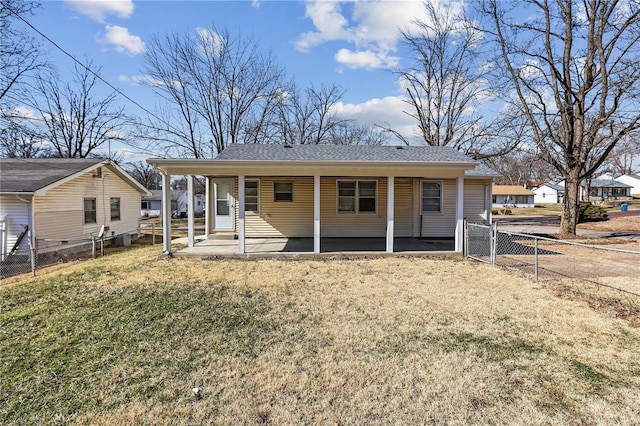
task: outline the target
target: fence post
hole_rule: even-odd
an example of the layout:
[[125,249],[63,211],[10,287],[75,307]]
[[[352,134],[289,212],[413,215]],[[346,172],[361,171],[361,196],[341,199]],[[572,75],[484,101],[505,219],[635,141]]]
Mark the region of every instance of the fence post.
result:
[[468,223],[466,219],[464,219],[463,222],[463,257],[467,257],[468,243]]
[[31,247],[30,249],[31,253],[31,262],[32,276],[36,277],[36,272],[37,264],[36,260],[37,250],[35,247]]
[[96,257],[96,240],[95,236],[92,235],[91,237],[92,247],[92,258],[95,259]]
[[497,263],[497,237],[498,233],[497,228],[497,223],[494,223],[491,230],[490,246],[491,254],[491,264],[494,265]]
[[152,245],[155,245],[155,222],[152,222]]
[[101,256],[104,256],[104,236],[102,236],[101,241]]
[[537,283],[538,279],[538,269],[539,265],[538,260],[538,238],[534,237],[534,270],[535,280]]

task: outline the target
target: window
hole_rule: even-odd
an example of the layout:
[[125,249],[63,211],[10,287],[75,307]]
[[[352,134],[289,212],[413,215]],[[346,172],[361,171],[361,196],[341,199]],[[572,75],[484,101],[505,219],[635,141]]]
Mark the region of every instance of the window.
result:
[[435,182],[423,181],[421,190],[421,211],[423,214],[428,213],[442,213],[442,182]]
[[612,196],[627,196],[626,189],[627,188],[612,188]]
[[337,181],[338,197],[338,213],[376,213],[377,181]]
[[118,197],[114,198],[110,198],[110,215],[111,221],[121,220],[120,219],[120,199],[121,198]]
[[293,202],[293,182],[274,182],[274,202]]
[[245,183],[245,211],[248,212],[259,213],[259,180],[246,180]]
[[86,224],[97,223],[96,216],[96,198],[84,198],[84,223]]
[[151,202],[147,201],[142,201],[141,204],[141,209],[143,209],[147,210],[151,209]]

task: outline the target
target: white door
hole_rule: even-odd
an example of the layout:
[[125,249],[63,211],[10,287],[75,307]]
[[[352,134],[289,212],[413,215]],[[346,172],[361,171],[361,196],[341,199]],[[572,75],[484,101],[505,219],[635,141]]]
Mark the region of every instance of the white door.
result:
[[214,207],[214,230],[234,230],[234,202],[233,193],[234,183],[233,179],[216,179],[214,182],[214,194],[213,192],[214,201],[212,204]]

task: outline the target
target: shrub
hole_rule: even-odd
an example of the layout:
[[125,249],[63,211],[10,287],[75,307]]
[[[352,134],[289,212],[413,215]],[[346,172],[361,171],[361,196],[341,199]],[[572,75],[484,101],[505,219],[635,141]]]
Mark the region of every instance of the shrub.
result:
[[590,202],[580,202],[578,217],[578,221],[581,222],[593,221],[606,220],[608,216],[606,209],[600,206],[596,206]]

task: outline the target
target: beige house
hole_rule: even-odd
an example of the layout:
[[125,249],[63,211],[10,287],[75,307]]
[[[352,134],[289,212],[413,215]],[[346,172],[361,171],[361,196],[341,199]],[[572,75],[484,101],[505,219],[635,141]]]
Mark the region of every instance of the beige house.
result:
[[521,186],[515,185],[494,185],[492,189],[492,204],[494,208],[506,207],[529,208],[534,208],[535,193],[532,191]]
[[[146,160],[163,174],[163,188],[169,188],[172,175],[188,175],[190,202],[193,198],[193,176],[205,176],[207,184],[205,224],[207,238],[238,238],[238,252],[245,253],[245,239],[258,237],[313,238],[313,253],[321,253],[321,238],[386,238],[386,252],[394,252],[394,238],[450,238],[455,240],[456,251],[462,251],[463,220],[490,221],[491,207],[491,182],[495,173],[454,149],[441,147],[298,145],[253,145],[231,145],[215,159],[152,159]],[[169,223],[170,209],[165,208],[171,193],[165,191],[163,199],[163,223]],[[193,220],[190,214],[188,235],[191,248],[195,243]],[[164,252],[171,252],[170,238],[165,238]],[[164,234],[169,235],[170,229],[165,225]]]
[[139,225],[141,197],[150,193],[146,189],[117,165],[106,159],[0,159],[0,249],[3,259],[12,249],[22,234],[22,238],[16,250],[25,250],[32,246],[44,247],[90,240],[92,235],[96,236],[103,230],[107,236],[136,233]]

